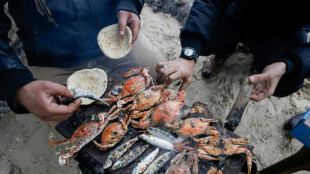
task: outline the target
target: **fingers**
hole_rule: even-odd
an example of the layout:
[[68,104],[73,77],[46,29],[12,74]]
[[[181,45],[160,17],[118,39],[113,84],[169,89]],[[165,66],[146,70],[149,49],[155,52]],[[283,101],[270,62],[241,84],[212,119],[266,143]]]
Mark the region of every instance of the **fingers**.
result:
[[165,86],[169,86],[171,83],[180,78],[180,74],[177,72],[173,72],[173,73],[168,74],[170,75],[166,75],[169,77],[167,77],[165,82],[164,83]]
[[61,104],[63,99],[62,98],[60,95],[56,95],[55,97],[54,95],[54,100],[55,100],[57,104]]
[[119,33],[122,37],[125,33],[127,23],[128,15],[130,14],[125,11],[121,10],[118,13],[117,18],[118,16],[118,25]]
[[132,34],[132,43],[131,41],[132,45],[136,40],[138,36],[140,28],[140,20],[138,16],[134,13],[129,11],[120,10],[118,13],[118,26],[120,35],[123,36],[125,33],[126,29],[126,25],[129,24]]
[[132,45],[136,40],[138,36],[140,28],[140,21],[139,24],[136,20],[135,22],[130,25],[130,26],[132,33],[132,43],[131,41]]
[[80,99],[76,99],[68,105],[59,105],[55,103],[50,103],[50,105],[49,109],[51,114],[48,118],[48,120],[65,120],[69,118],[80,106],[81,105],[81,101]]
[[81,99],[77,99],[75,100],[68,105],[69,110],[76,111],[80,106],[82,102],[82,100]]
[[250,76],[249,79],[250,83],[256,83],[264,81],[267,81],[271,79],[271,76],[267,73],[262,73],[264,74],[259,74]]
[[273,67],[269,65],[270,66],[265,67],[265,68],[262,74],[253,75],[249,77],[250,84],[251,83],[256,83],[256,86],[254,90],[252,91],[251,98],[254,101],[259,101],[263,100],[263,99],[273,95],[279,82],[279,81],[283,74],[282,71],[279,75],[275,74],[274,70],[270,67]]
[[167,63],[168,62],[159,62],[156,67],[156,69],[155,69],[158,74],[160,70],[163,66],[163,65]]
[[186,89],[189,85],[191,81],[191,79],[187,79],[184,81],[183,82],[179,90],[180,91],[185,91]]
[[130,27],[132,34],[132,43],[131,41],[132,45],[136,40],[138,37],[138,36],[140,29],[140,20],[138,16],[134,13],[130,12],[130,13],[127,23],[131,24],[130,25]]
[[[156,72],[157,70],[157,75],[156,79],[157,83],[164,84],[164,86],[168,86],[173,82],[181,78],[182,78],[183,81],[179,90],[182,91],[184,91],[189,85],[191,81],[191,77],[193,76],[189,76],[183,77],[183,76],[182,72],[178,71],[174,68],[173,67],[169,67],[169,64],[165,64],[162,62],[161,62],[157,65]],[[162,68],[162,65],[166,65],[168,67],[166,68]]]
[[43,87],[47,92],[51,96],[57,96],[57,95],[66,97],[70,98],[74,96],[74,94],[69,91],[71,90],[69,90],[63,85],[56,83],[46,81],[46,82],[43,83]]
[[257,83],[257,84],[253,90],[252,90],[250,98],[252,100],[258,102],[270,96],[268,88],[268,84],[267,86],[266,82],[259,82],[261,83]]
[[80,99],[75,100],[67,106],[58,104],[53,102],[53,97],[58,98],[61,96],[69,97],[73,97],[69,90],[64,86],[53,82],[47,81],[37,80],[39,81],[34,81],[29,83],[25,85],[17,91],[16,98],[22,106],[42,120],[45,121],[60,120],[64,120],[71,116],[79,107],[81,103]]
[[45,121],[60,120],[65,120],[70,117],[73,113],[75,111],[80,107],[81,101],[80,99],[77,99],[72,102],[68,105],[64,105],[55,103],[51,100],[54,98],[59,98],[60,96],[69,97],[67,98],[73,97],[73,94],[64,86],[63,85],[47,81],[43,82],[42,81],[42,86],[46,91],[45,95],[46,96],[42,95],[42,99],[40,104],[42,104],[41,110],[38,114],[41,119]]
[[[174,72],[169,75],[168,76],[165,82],[164,83],[165,86],[169,86],[170,84],[178,79],[182,78],[182,73],[181,73],[177,71]],[[185,91],[185,90],[189,85],[191,81],[191,78],[184,78],[179,90],[180,91]]]
[[156,70],[157,74],[156,81],[160,84],[164,83],[165,86],[168,86],[174,81],[181,78],[183,82],[181,85],[180,90],[181,91],[185,90],[189,85],[191,81],[192,77],[194,73],[195,61],[193,60],[189,60],[181,58],[168,62],[159,62],[157,65]]
[[159,84],[163,84],[164,80],[165,82],[166,77],[163,77],[163,75],[160,69],[161,69],[164,64],[164,62],[159,62],[157,65],[156,69],[155,70],[157,73],[156,78],[156,82]]
[[[171,67],[170,67],[168,62],[162,62],[158,63],[158,64],[156,68],[157,75],[156,80],[157,83],[162,84],[165,82],[168,77],[170,77],[170,75],[176,72],[175,68]],[[171,78],[170,79],[168,85],[167,84],[167,82],[165,83],[168,87],[172,81],[173,82]],[[163,68],[163,65],[167,66],[165,67],[167,68]]]
[[254,101],[258,102],[266,98],[267,97],[265,93],[259,93],[255,94],[251,94],[250,99]]

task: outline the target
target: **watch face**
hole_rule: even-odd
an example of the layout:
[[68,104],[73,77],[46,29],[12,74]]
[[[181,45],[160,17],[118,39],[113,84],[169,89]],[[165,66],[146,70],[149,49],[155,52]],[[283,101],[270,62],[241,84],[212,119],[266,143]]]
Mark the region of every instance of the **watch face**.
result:
[[188,49],[188,48],[184,50],[184,55],[188,56],[192,56],[194,52],[192,49]]

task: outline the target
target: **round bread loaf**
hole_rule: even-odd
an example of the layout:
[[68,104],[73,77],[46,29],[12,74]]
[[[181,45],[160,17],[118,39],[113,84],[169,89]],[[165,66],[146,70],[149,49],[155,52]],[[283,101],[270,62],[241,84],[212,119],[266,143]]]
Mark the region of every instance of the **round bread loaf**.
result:
[[132,34],[130,28],[126,26],[126,28],[124,36],[120,36],[119,33],[118,24],[113,24],[102,29],[99,33],[97,37],[98,44],[103,53],[108,57],[112,59],[119,59],[124,57],[130,52],[132,48],[132,43],[131,45],[132,39]]
[[[93,94],[94,96],[101,97],[104,93],[107,87],[108,78],[104,70],[96,68],[92,68],[94,69],[85,69],[74,72],[71,76],[68,77],[67,82],[67,88],[70,90],[74,88],[82,88],[87,90]],[[94,102],[94,100],[89,99],[85,98],[81,98],[82,102],[82,105],[88,105]]]

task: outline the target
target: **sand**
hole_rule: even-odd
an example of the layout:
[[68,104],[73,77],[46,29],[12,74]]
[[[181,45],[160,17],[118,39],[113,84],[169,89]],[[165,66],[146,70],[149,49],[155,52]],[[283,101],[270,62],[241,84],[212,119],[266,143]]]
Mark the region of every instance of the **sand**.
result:
[[[297,113],[306,111],[305,107],[310,104],[310,83],[307,79],[302,89],[288,97],[280,98],[272,97],[265,99],[259,103],[250,101],[244,112],[242,122],[235,132],[242,137],[248,138],[250,144],[254,146],[253,155],[259,169],[266,167],[295,153],[301,148],[302,144],[295,139],[289,139],[284,136],[283,125],[286,120]],[[78,170],[66,168],[58,165],[58,158],[62,149],[60,148],[52,148],[48,146],[47,139],[50,132],[54,132],[60,139],[61,135],[49,128],[46,123],[31,114],[24,114],[18,115],[10,112],[0,116],[0,174],[13,174],[24,173],[28,174],[45,173],[62,173],[71,174],[79,173]],[[252,60],[252,55],[238,52],[231,56],[225,64],[220,74],[215,78],[208,80],[202,78],[200,70],[203,62],[208,57],[200,57],[195,69],[195,74],[191,84],[187,89],[186,103],[190,105],[195,101],[200,101],[208,104],[217,112],[223,121],[230,110],[239,91],[241,82],[247,77],[249,70],[248,68]],[[168,15],[160,13],[154,13],[146,4],[141,16],[143,32],[168,60],[172,60],[177,58],[181,49],[178,36],[181,26],[177,21]],[[173,83],[170,88],[178,89],[180,83]],[[309,172],[297,172],[300,174]]]

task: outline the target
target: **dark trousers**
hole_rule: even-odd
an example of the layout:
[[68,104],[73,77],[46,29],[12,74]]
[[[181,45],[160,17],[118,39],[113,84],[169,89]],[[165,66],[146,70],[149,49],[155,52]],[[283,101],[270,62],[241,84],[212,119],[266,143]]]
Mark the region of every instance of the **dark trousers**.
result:
[[[226,12],[222,17],[220,22],[216,26],[214,32],[207,45],[207,54],[216,54],[215,58],[225,59],[235,51],[237,43],[241,42],[247,45],[254,56],[254,65],[257,73],[261,73],[267,65],[272,64],[275,60],[280,58],[286,52],[300,45],[308,42],[308,37],[306,31],[302,29],[293,31],[286,31],[285,28],[276,28],[271,29],[265,28],[261,22],[257,22],[252,19],[250,14],[244,10],[241,10],[235,2],[228,7]],[[280,81],[273,96],[282,97],[292,94],[301,88],[303,81],[300,81],[293,84],[289,77],[283,76]]]

